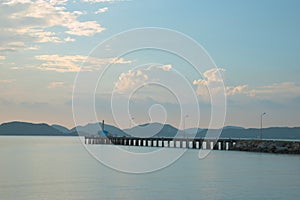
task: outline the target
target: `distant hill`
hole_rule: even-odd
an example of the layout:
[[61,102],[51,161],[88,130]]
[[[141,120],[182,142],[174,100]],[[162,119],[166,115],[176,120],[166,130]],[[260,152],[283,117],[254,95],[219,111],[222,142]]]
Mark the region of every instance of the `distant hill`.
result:
[[[79,126],[75,127],[69,131],[73,133],[76,132],[81,136],[94,135],[98,135],[99,131],[101,132],[102,131],[101,126],[102,128],[102,123],[93,123],[83,126]],[[110,135],[117,136],[126,136],[126,133],[120,129],[114,126],[105,124],[105,128],[104,128]]]
[[63,133],[70,133],[70,130],[67,128],[63,126],[54,124],[55,125],[51,125],[52,127],[58,130]]
[[28,135],[53,136],[67,136],[70,134],[64,133],[55,128],[44,123],[35,124],[26,122],[10,122],[8,123],[4,123],[0,125],[0,135]]
[[[13,122],[0,124],[0,135],[9,135],[48,136],[78,136],[78,132],[80,136],[93,135],[98,135],[99,130],[101,132],[101,123],[88,124],[84,126],[79,126],[75,127],[70,130],[63,126],[59,125],[50,125],[43,123]],[[196,137],[199,138],[207,137],[207,129],[195,128],[187,129],[184,131],[178,129],[168,124],[152,123],[140,125],[129,129],[122,130],[112,125],[105,125],[105,130],[109,132],[110,135],[117,136],[125,136],[148,137],[194,137],[196,132]],[[264,139],[277,139],[300,140],[300,127],[288,128],[290,127],[272,127],[262,129],[262,135]],[[223,127],[220,138],[230,138],[253,139],[260,138],[261,131],[260,129],[250,128],[246,129],[242,127],[231,126]],[[214,138],[218,137],[219,131],[220,130],[210,129],[210,137]]]
[[234,126],[226,126],[222,128],[224,129],[222,130],[229,129],[239,129],[237,130],[246,129],[244,127]]
[[201,130],[205,130],[201,128],[190,128],[188,129],[183,130],[187,133],[185,134],[191,135],[195,135],[197,133],[203,131]]
[[[289,128],[287,127],[272,127],[270,128],[264,128],[261,133],[260,129],[253,128],[245,129],[231,128],[227,128],[223,129],[220,138],[231,138],[252,139],[259,139],[262,132],[262,138],[265,139],[282,139],[295,140],[299,140],[300,138],[300,127]],[[207,136],[207,129],[205,129],[199,132],[198,132],[196,137],[203,137]],[[210,130],[211,132],[211,136],[212,138],[217,137],[218,130]]]
[[154,123],[148,123],[146,124],[141,125],[128,129],[123,130],[128,134],[132,136],[139,137],[175,137],[176,135],[177,134],[182,136],[183,134],[183,132],[172,126],[168,124]]
[[[223,128],[219,136],[220,130],[216,129],[210,129],[209,135],[207,134],[208,129],[194,128],[187,129],[184,131],[178,129],[168,124],[164,125],[159,123],[154,123],[150,124],[145,124],[134,127],[130,129],[125,129],[124,131],[132,136],[143,137],[174,137],[178,133],[176,137],[191,137],[202,138],[206,137],[217,138],[217,137],[224,138],[231,138],[252,139],[256,139],[260,138],[261,130],[253,128],[246,129],[242,127],[234,126],[227,126]],[[262,131],[262,137],[265,139],[279,139],[296,140],[300,140],[300,127],[288,128],[290,127],[273,127],[271,128],[264,128]]]
[[[102,130],[98,127],[101,127],[101,123],[88,124],[84,126],[81,126],[75,127],[70,130],[67,128],[63,126],[59,125],[50,125],[43,123],[38,123],[18,122],[7,122],[9,123],[4,123],[0,125],[0,135],[22,135],[35,136],[33,135],[40,136],[76,136],[81,135],[79,136],[92,135],[98,135],[99,130]],[[105,125],[105,130],[109,132],[111,135],[118,136],[126,136],[126,133],[118,128],[115,127],[110,125]]]

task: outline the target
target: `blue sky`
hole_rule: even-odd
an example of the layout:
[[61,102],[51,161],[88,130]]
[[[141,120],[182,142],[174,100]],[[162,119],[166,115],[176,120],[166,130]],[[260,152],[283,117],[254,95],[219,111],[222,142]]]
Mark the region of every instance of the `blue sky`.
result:
[[[202,45],[208,52],[222,73],[227,95],[227,112],[225,125],[235,125],[249,127],[258,127],[260,113],[267,112],[264,121],[265,126],[300,126],[300,84],[299,80],[300,70],[300,2],[296,0],[284,0],[246,1],[230,0],[226,1],[216,0],[207,1],[141,0],[122,1],[112,0],[41,0],[37,1],[23,0],[2,0],[0,6],[0,93],[0,122],[18,120],[36,122],[58,123],[70,127],[74,126],[71,103],[75,77],[80,67],[95,46],[110,37],[128,29],[147,27],[159,27],[171,29],[184,33]],[[209,104],[204,97],[203,80],[210,82],[214,73],[203,73],[201,77],[195,76],[191,66],[186,62],[167,53],[151,51],[135,52],[116,61],[115,66],[106,77],[105,88],[117,87],[122,93],[134,84],[143,84],[146,79],[167,79],[172,76],[168,72],[168,66],[181,72],[189,80],[200,100],[199,105],[203,114],[199,126],[207,128],[209,121]],[[145,108],[151,108],[151,105],[163,105],[168,113],[167,119],[161,119],[161,110],[157,110],[158,114],[151,113],[157,117],[157,121],[164,120],[168,123],[181,127],[179,121],[183,114],[178,111],[178,106],[171,95],[158,88],[143,89],[133,102],[139,101],[136,105],[132,104],[130,108],[136,124],[149,122],[150,118]],[[110,124],[116,124],[109,109],[110,97],[104,91],[96,93],[96,104],[98,119],[105,118]],[[100,60],[96,58],[89,63],[92,71],[97,71],[99,66],[111,62],[111,58]],[[150,63],[162,63],[151,71],[147,70]],[[89,123],[95,119],[80,119],[79,124]],[[141,65],[145,65],[141,72],[131,69]],[[193,126],[191,116],[186,123],[186,127]],[[128,124],[128,119],[124,114],[123,123]]]

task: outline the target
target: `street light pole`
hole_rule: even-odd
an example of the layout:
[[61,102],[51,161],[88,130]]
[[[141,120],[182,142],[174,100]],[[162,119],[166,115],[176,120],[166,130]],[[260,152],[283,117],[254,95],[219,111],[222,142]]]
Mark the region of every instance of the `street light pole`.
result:
[[132,121],[136,118],[132,117],[129,119],[129,128],[132,128]]
[[185,127],[186,122],[186,118],[188,118],[188,115],[185,115],[184,118],[183,125],[184,137],[187,138],[186,136]]
[[263,116],[267,114],[265,112],[260,115],[261,121],[261,122],[260,126],[261,124],[260,129],[260,138],[262,141],[262,135],[263,121]]

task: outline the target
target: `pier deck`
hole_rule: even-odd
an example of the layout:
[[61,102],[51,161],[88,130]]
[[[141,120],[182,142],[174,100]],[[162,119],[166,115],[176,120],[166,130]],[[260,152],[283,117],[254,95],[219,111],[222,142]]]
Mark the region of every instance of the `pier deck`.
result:
[[116,137],[94,136],[85,136],[84,141],[85,145],[120,145],[127,146],[150,147],[183,148],[195,149],[218,150],[226,150],[247,151],[258,152],[281,153],[296,154],[300,154],[300,141],[286,141],[270,140],[230,139],[221,139],[193,138],[150,138],[128,137]]

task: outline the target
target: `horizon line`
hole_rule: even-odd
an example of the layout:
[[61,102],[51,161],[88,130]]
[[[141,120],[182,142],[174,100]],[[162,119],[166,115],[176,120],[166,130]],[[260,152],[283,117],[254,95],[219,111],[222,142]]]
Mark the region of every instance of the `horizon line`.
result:
[[[101,121],[97,122],[88,122],[83,125],[81,124],[78,125],[74,124],[75,125],[70,128],[68,126],[57,123],[38,122],[34,121],[28,121],[14,120],[12,121],[7,121],[0,123],[0,126],[4,124],[17,122],[22,123],[41,124],[46,124],[50,126],[57,125],[64,127],[70,130],[79,126],[86,126],[90,124],[93,124],[102,123]],[[150,123],[145,123],[139,124],[135,126],[122,129],[119,127],[118,126],[106,123],[106,125],[114,126],[115,127],[120,129],[121,130],[131,129],[136,127],[148,124],[152,124],[156,123],[164,125],[169,125],[179,130],[186,130],[195,128],[200,129],[209,129],[206,127],[207,128],[199,127],[193,127],[182,129],[179,128],[171,124],[167,123],[153,122],[148,122]],[[239,127],[245,129],[261,129],[260,127],[245,127],[241,125],[224,125],[223,127],[219,128],[209,128],[212,129],[223,129],[227,127]],[[296,126],[273,126],[263,127],[262,129],[275,128],[299,128],[300,126],[300,125]]]

